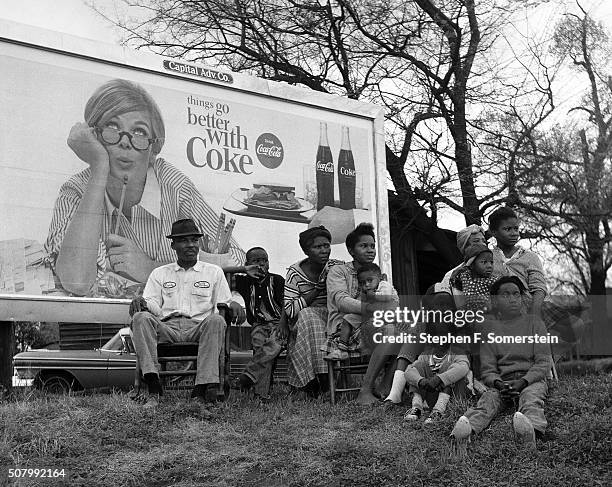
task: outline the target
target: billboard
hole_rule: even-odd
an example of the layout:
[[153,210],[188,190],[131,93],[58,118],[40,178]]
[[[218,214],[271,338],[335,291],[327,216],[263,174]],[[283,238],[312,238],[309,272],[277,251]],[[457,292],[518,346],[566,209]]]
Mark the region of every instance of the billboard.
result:
[[[0,295],[128,299],[140,293],[152,268],[175,259],[168,237],[174,220],[193,217],[202,232],[200,259],[226,266],[243,264],[247,249],[258,245],[268,250],[271,272],[284,275],[288,266],[305,257],[298,244],[298,234],[310,226],[324,224],[333,234],[332,258],[350,260],[343,243],[347,232],[360,221],[370,221],[378,228],[382,267],[390,271],[385,184],[382,176],[382,110],[373,106],[181,62],[46,33],[5,24],[0,50],[0,106],[0,287]],[[44,39],[44,47],[23,41],[38,37]]]

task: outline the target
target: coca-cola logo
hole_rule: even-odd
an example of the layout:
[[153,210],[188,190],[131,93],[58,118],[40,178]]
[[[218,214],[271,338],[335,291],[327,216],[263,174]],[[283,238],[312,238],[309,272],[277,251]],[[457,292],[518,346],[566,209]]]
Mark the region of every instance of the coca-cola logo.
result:
[[316,170],[322,172],[333,173],[333,162],[324,163],[319,161],[317,161],[316,166]]
[[255,146],[256,156],[263,166],[269,169],[275,169],[282,163],[284,156],[284,150],[281,142],[278,137],[270,133],[264,133],[257,138]]
[[343,176],[351,177],[355,177],[356,175],[356,171],[353,169],[352,169],[341,167],[340,170],[340,174]]

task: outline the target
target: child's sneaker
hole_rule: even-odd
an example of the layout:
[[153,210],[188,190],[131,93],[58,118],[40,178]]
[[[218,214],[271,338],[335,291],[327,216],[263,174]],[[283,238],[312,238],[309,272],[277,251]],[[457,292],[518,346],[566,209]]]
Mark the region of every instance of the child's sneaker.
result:
[[530,420],[524,415],[520,412],[516,412],[513,417],[513,428],[516,435],[520,443],[524,445],[529,448],[535,448],[536,444],[535,430]]
[[349,356],[348,352],[339,349],[335,349],[326,356],[327,361],[328,360],[345,360],[349,358]]
[[472,427],[468,418],[462,415],[457,421],[452,431],[451,432],[451,436],[459,443],[465,442],[466,440],[469,441],[470,436],[472,433]]
[[442,419],[443,415],[441,411],[434,409],[431,413],[427,419],[425,419],[424,424],[431,424],[439,422]]
[[416,421],[421,417],[422,413],[422,409],[421,409],[417,407],[411,407],[405,414],[403,419],[406,421]]

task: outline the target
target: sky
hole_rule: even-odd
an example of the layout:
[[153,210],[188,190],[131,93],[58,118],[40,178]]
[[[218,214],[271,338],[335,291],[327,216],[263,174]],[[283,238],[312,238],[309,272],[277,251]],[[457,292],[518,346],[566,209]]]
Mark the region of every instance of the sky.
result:
[[[107,43],[118,43],[120,38],[119,32],[115,30],[111,24],[96,13],[81,0],[0,0],[0,18],[2,18],[51,30],[59,31],[80,37],[95,39]],[[110,4],[114,2],[103,1],[99,3]]]

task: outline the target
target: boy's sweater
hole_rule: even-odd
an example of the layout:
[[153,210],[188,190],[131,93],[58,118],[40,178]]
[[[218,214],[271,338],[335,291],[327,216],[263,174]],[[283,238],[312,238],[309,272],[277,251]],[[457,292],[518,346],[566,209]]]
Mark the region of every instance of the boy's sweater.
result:
[[[524,373],[523,379],[529,384],[539,381],[544,380],[552,365],[552,359],[550,353],[550,343],[528,343],[529,338],[538,335],[546,337],[547,332],[541,320],[531,315],[522,315],[510,320],[502,320],[492,319],[485,324],[481,347],[481,376],[485,385],[492,387],[497,379],[502,380],[510,374],[517,372]],[[489,343],[490,333],[499,338],[506,337],[524,337],[524,343]]]
[[[469,371],[469,360],[466,354],[455,354],[449,351],[443,361],[449,364],[448,368],[443,372],[437,374],[440,378],[445,386],[454,384],[467,375]],[[417,387],[419,381],[422,377],[417,369],[413,366],[409,366],[405,372],[405,377],[408,384]],[[429,365],[433,352],[431,349],[419,356],[417,361]]]

